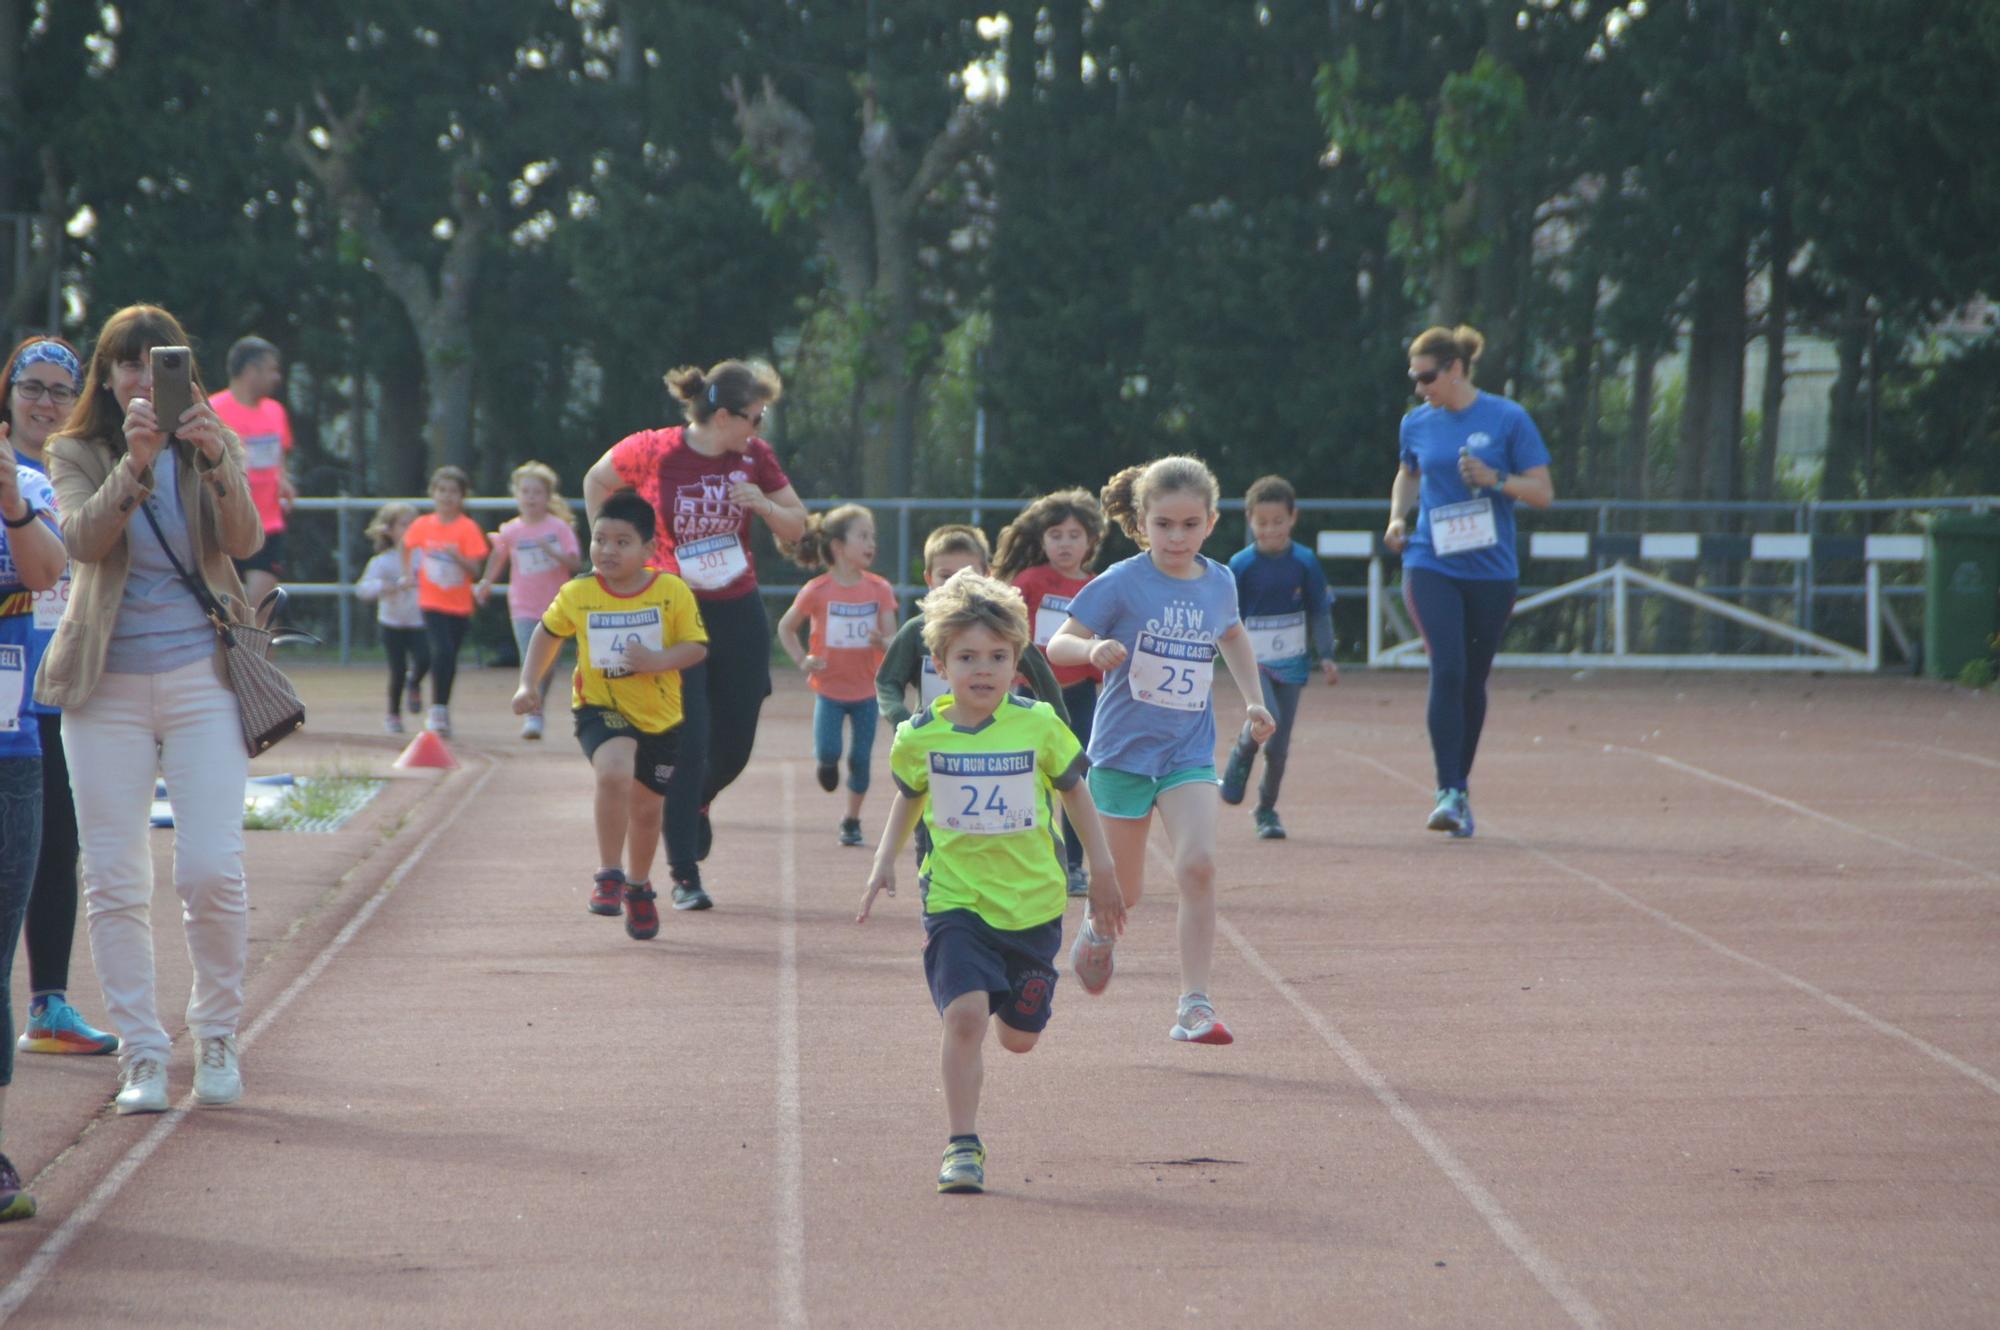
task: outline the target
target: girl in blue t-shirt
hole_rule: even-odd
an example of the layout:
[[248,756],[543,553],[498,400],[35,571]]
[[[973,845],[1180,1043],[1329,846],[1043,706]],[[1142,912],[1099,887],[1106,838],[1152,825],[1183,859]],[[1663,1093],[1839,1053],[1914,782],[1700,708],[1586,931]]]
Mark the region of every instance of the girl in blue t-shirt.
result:
[[[1245,510],[1252,543],[1232,557],[1228,565],[1236,580],[1240,611],[1255,654],[1264,702],[1278,722],[1268,744],[1263,746],[1265,767],[1253,816],[1258,838],[1272,840],[1287,838],[1275,806],[1287,763],[1290,738],[1315,653],[1327,684],[1338,684],[1331,616],[1332,599],[1315,554],[1292,538],[1297,519],[1295,490],[1284,478],[1272,474],[1256,480],[1246,493]],[[1221,782],[1221,799],[1234,806],[1243,801],[1259,744],[1246,725],[1234,745]]]
[[[1463,324],[1454,330],[1435,326],[1418,336],[1409,349],[1409,375],[1424,404],[1404,417],[1384,545],[1403,556],[1405,603],[1425,640],[1430,662],[1428,725],[1436,766],[1437,796],[1427,827],[1467,838],[1475,831],[1467,784],[1485,718],[1487,680],[1518,586],[1514,504],[1545,508],[1554,501],[1548,451],[1528,412],[1511,400],[1481,392],[1471,383],[1471,369],[1483,347],[1483,336]],[[1420,512],[1413,532],[1405,519],[1412,506]]]
[[[1141,554],[1116,564],[1078,591],[1046,651],[1053,666],[1092,665],[1105,672],[1087,752],[1091,793],[1105,826],[1125,904],[1136,905],[1143,887],[1147,838],[1154,808],[1161,810],[1171,845],[1179,893],[1178,925],[1183,988],[1171,1037],[1186,1042],[1227,1045],[1234,1038],[1216,1014],[1208,994],[1215,930],[1214,848],[1218,782],[1213,762],[1216,734],[1211,702],[1215,658],[1220,654],[1248,703],[1249,725],[1260,742],[1275,728],[1273,718],[1251,690],[1257,671],[1249,639],[1238,616],[1235,580],[1225,567],[1199,554],[1217,519],[1218,485],[1208,467],[1197,458],[1176,455],[1121,471],[1101,490],[1102,510],[1140,546]],[[1112,940],[1087,917],[1071,953],[1072,969],[1088,993],[1102,992],[1112,971]]]

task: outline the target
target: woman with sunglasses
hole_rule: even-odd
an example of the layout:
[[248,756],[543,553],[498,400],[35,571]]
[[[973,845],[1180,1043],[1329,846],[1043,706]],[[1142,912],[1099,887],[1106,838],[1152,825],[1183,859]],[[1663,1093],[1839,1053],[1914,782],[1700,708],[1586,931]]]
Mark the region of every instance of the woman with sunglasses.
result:
[[[101,1055],[117,1051],[119,1037],[92,1027],[66,999],[79,900],[77,821],[60,733],[61,711],[30,700],[27,707],[40,734],[42,761],[42,804],[39,854],[27,909],[25,935],[31,998],[29,1018],[17,1046],[27,1053]],[[83,367],[75,348],[60,337],[38,336],[25,339],[10,356],[0,386],[0,423],[6,424],[17,462],[47,476],[46,443],[76,405]],[[56,587],[35,594],[32,605],[32,630],[38,653],[46,649],[69,599],[70,577],[66,566]]]
[[[1428,328],[1409,347],[1409,375],[1423,404],[1402,418],[1399,467],[1392,486],[1391,513],[1383,544],[1403,557],[1405,602],[1426,644],[1430,666],[1428,725],[1436,769],[1437,796],[1426,827],[1462,838],[1475,834],[1467,784],[1485,718],[1488,675],[1515,600],[1519,574],[1515,542],[1515,503],[1543,509],[1553,502],[1550,455],[1531,417],[1518,403],[1474,388],[1471,368],[1483,349],[1483,337],[1474,328]],[[1419,511],[1413,531],[1406,517],[1413,507]]]
[[783,388],[775,371],[763,363],[728,360],[704,370],[686,365],[665,375],[668,388],[681,407],[688,424],[632,434],[611,448],[586,474],[583,493],[590,521],[607,495],[622,487],[634,488],[653,505],[657,517],[656,564],[686,581],[695,593],[709,638],[708,658],[682,674],[683,717],[678,763],[669,784],[662,814],[675,909],[700,910],[711,906],[696,864],[709,850],[708,805],[743,771],[752,750],[763,700],[770,695],[770,624],[758,587],[749,536],[753,517],[761,519],[779,541],[795,542],[805,528],[806,510],[768,443],[755,433]]

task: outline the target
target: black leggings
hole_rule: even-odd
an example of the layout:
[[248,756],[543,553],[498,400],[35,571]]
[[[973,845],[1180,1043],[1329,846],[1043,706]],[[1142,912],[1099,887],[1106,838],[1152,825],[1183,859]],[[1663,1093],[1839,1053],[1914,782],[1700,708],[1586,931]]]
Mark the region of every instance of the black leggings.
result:
[[772,690],[770,670],[771,626],[760,593],[732,600],[700,602],[701,613],[709,639],[709,655],[702,664],[682,672],[683,719],[677,764],[667,790],[662,819],[670,869],[684,870],[695,865],[702,810],[742,773],[752,753],[762,705]]
[[1456,578],[1427,569],[1405,569],[1403,598],[1428,648],[1430,684],[1427,714],[1438,788],[1465,790],[1482,732],[1487,708],[1487,680],[1518,591],[1516,581]]
[[469,629],[470,617],[427,609],[423,611],[432,675],[433,705],[448,707],[456,672],[458,655]]
[[26,914],[25,941],[29,963],[31,995],[67,992],[78,904],[79,835],[60,730],[61,715],[37,714],[42,746],[42,806],[40,850]]
[[388,696],[388,714],[396,716],[400,712],[406,685],[420,689],[424,678],[431,666],[431,653],[426,628],[404,628],[381,625],[380,635],[387,652],[389,669]]

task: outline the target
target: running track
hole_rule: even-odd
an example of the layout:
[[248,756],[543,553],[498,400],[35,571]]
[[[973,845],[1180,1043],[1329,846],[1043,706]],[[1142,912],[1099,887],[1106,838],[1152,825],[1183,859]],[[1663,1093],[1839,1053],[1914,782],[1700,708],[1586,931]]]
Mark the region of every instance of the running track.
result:
[[[0,1231],[0,1312],[20,1326],[948,1325],[1237,1326],[1982,1326],[2000,1318],[2000,702],[1906,680],[1511,675],[1500,679],[1474,793],[1481,837],[1457,844],[1419,830],[1430,792],[1419,676],[1351,674],[1337,690],[1309,689],[1283,803],[1291,841],[1256,843],[1245,810],[1225,810],[1217,999],[1240,1039],[1228,1050],[1174,1046],[1171,897],[1157,872],[1103,999],[1061,985],[1050,1035],[1027,1059],[988,1050],[986,1198],[937,1198],[930,1188],[944,1134],[912,882],[866,930],[850,925],[868,856],[834,846],[835,803],[809,779],[804,694],[783,679],[751,772],[718,807],[713,913],[668,916],[661,940],[641,945],[581,908],[591,860],[586,770],[568,740],[521,745],[500,712],[510,681],[472,670],[459,707],[466,770],[443,782],[403,781],[341,837],[253,836],[256,955],[243,1107],[159,1118],[108,1118],[108,1062],[21,1058],[7,1147],[36,1184],[43,1215]],[[371,734],[375,673],[308,673],[315,735],[279,755],[305,770],[346,730],[345,764],[385,763],[396,745]],[[163,1007],[178,1008],[187,983],[177,937],[162,946]],[[100,1015],[80,937],[76,988]]]

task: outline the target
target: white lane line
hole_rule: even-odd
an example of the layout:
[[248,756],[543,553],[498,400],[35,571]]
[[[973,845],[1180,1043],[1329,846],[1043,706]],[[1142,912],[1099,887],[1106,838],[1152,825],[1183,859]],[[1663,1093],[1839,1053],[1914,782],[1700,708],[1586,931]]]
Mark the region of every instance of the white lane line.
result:
[[785,763],[781,770],[784,810],[779,853],[779,961],[777,982],[776,1187],[776,1265],[773,1294],[778,1323],[789,1329],[808,1325],[804,1294],[804,1229],[802,1112],[798,1002],[796,830],[793,763]]
[[[39,1247],[0,1294],[0,1326],[4,1326],[54,1268],[62,1256],[109,1205],[141,1167],[185,1120],[192,1106],[192,1093],[165,1115],[119,1161],[79,1207]],[[325,971],[338,953],[354,938],[497,772],[497,765],[489,764],[446,814],[399,863],[386,880],[292,982],[239,1037],[239,1048],[247,1052],[258,1037]]]
[[2000,882],[2000,873],[1973,863],[1938,853],[1868,829],[1762,789],[1662,754],[1621,745],[1605,745],[1611,751],[1643,757],[1670,768],[1751,796],[1805,817],[1894,848],[1907,854],[1927,858],[1956,867],[1991,881]]
[[[1460,1158],[1333,1023],[1307,1001],[1218,910],[1217,927],[1249,965],[1291,1005],[1427,1155],[1495,1235],[1581,1330],[1593,1330],[1604,1325],[1600,1314],[1557,1265],[1511,1217]],[[1149,851],[1172,881],[1172,864],[1149,838]]]
[[[1613,899],[1696,942],[1715,953],[1760,972],[1819,1001],[1878,1032],[1903,1043],[1996,1094],[2000,1094],[2000,1078],[1802,978],[1731,947],[1583,869],[1577,868],[1516,837],[1494,832],[1498,838],[1566,874],[1587,883]],[[1428,796],[1431,789],[1372,758],[1348,749],[1345,754]],[[1489,823],[1482,825],[1482,831],[1492,831]]]
[[1897,747],[1911,748],[1994,770],[2000,770],[2000,760],[1989,757],[1930,744],[1893,741],[1881,741]]

